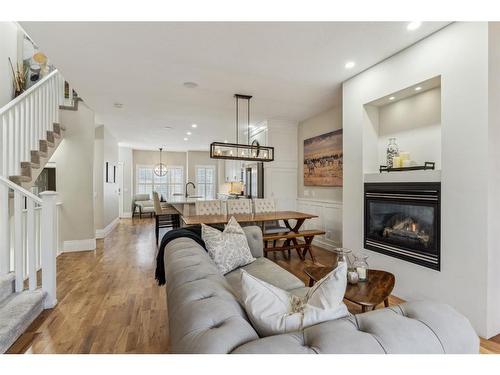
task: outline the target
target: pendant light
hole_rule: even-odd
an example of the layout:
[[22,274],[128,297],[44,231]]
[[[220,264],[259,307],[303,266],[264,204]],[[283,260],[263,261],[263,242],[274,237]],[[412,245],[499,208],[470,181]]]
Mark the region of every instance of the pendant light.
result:
[[156,176],[163,177],[167,174],[167,170],[166,166],[162,163],[162,148],[159,148],[159,153],[160,155],[159,160],[159,164],[157,164],[154,168],[154,173]]
[[[236,114],[236,143],[218,142],[211,143],[210,148],[210,157],[214,159],[240,160],[247,161],[252,161],[269,162],[274,160],[274,147],[266,146],[261,146],[256,139],[250,145],[250,100],[252,96],[237,94],[235,94]],[[239,100],[247,100],[247,143],[239,143]]]

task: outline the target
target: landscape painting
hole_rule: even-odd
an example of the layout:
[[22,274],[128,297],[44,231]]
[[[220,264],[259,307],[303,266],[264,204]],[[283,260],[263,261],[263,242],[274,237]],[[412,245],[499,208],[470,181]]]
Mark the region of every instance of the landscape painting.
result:
[[318,186],[341,187],[343,184],[343,150],[342,129],[304,140],[304,186]]

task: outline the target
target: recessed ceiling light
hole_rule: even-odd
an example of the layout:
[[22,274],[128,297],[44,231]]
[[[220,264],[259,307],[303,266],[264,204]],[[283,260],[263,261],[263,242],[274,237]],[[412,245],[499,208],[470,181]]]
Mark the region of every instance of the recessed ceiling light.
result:
[[164,126],[164,129],[166,130],[170,130],[173,128],[170,126]]
[[224,143],[228,143],[228,141],[226,140],[224,140]]
[[112,105],[116,108],[123,108],[123,104],[121,103],[120,103],[117,102]]
[[197,124],[192,124],[192,126],[191,124],[192,128],[197,128]]
[[419,86],[418,85],[415,89],[415,91],[420,91],[422,88]]
[[189,131],[185,134],[189,135],[193,134]]
[[194,88],[198,87],[198,84],[197,83],[188,81],[183,83],[184,87],[189,88]]
[[186,137],[185,136],[184,141],[188,141],[188,138]]
[[395,99],[395,98],[396,97],[392,96],[390,97],[389,98],[390,102],[391,101]]
[[418,21],[413,21],[407,24],[407,30],[412,31],[417,29],[421,26],[422,22]]
[[346,69],[350,69],[354,67],[355,66],[355,62],[351,61],[347,61],[349,62],[346,62],[345,67]]

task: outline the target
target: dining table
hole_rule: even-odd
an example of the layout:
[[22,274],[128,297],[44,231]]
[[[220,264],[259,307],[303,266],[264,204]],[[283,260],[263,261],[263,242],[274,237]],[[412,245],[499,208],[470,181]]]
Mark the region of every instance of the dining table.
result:
[[[318,215],[294,211],[273,211],[275,212],[263,213],[241,214],[204,215],[191,215],[183,216],[182,219],[186,225],[201,225],[199,224],[211,225],[226,224],[233,215],[239,223],[245,223],[254,222],[261,223],[281,220],[290,231],[298,232],[300,228],[307,219],[317,218]],[[295,220],[294,224],[290,223],[290,220]]]

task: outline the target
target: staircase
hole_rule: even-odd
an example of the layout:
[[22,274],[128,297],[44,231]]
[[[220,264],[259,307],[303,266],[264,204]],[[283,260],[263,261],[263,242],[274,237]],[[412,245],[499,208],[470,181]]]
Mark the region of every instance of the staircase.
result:
[[37,196],[31,193],[30,189],[61,141],[65,128],[59,124],[59,110],[61,105],[65,104],[64,91],[65,81],[57,70],[52,72],[31,88],[0,109],[0,353],[4,353],[44,309],[53,307],[57,304],[56,293],[56,261],[58,242],[57,192],[46,191]]

